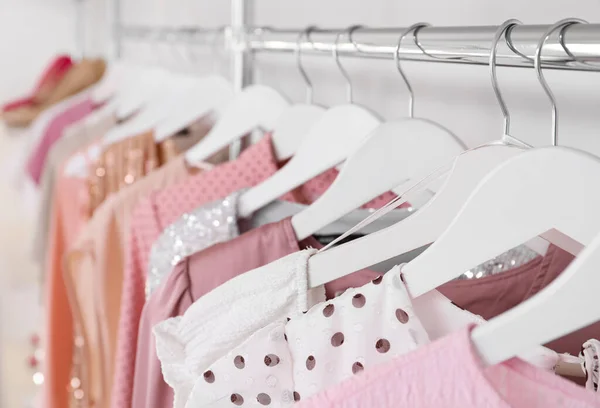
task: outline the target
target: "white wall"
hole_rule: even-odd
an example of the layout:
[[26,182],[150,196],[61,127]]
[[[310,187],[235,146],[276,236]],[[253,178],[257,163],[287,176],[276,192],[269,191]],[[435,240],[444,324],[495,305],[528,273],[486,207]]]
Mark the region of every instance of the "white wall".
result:
[[58,52],[72,52],[75,46],[74,9],[72,0],[0,0],[0,66],[0,101],[4,101],[10,98],[22,95],[31,89],[35,80],[46,63]]

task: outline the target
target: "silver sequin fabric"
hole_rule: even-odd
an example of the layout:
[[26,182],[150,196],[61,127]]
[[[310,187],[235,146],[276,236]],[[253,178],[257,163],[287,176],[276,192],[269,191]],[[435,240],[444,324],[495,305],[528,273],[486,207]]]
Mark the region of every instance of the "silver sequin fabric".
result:
[[521,266],[531,261],[540,255],[525,245],[520,245],[476,267],[471,269],[460,276],[457,280],[463,280],[478,279],[493,275],[499,274]]
[[236,192],[223,199],[212,202],[184,215],[175,222],[167,227],[153,244],[149,259],[149,269],[146,287],[146,297],[150,296],[172,270],[182,259],[217,243],[227,241],[239,235],[239,230],[237,222],[237,204],[240,192]]

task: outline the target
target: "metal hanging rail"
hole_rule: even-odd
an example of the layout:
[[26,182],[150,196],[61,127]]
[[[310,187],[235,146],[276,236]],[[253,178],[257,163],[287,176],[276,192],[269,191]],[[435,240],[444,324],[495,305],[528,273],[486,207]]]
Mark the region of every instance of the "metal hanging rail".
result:
[[[269,28],[258,28],[250,31],[247,36],[247,47],[254,52],[279,53],[295,52],[300,45],[303,54],[318,54],[330,56],[336,47],[336,40],[339,36],[337,49],[340,56],[380,59],[393,59],[401,36],[407,28],[357,28],[350,35],[347,28],[322,30],[321,29],[310,30],[309,40],[297,41],[298,36],[303,30],[284,30]],[[399,54],[399,59],[443,63],[457,63],[481,65],[488,65],[492,42],[498,26],[474,26],[470,27],[425,27],[417,30],[416,38],[411,32],[403,39]],[[562,46],[559,32],[552,35],[545,44],[542,55],[542,66],[546,69],[561,69],[587,71],[600,71],[600,24],[574,24],[566,28],[562,33]],[[550,25],[522,25],[514,27],[508,36],[508,42],[504,41],[498,46],[497,66],[524,67],[532,67],[535,53],[538,43]]]
[[224,27],[221,28],[207,29],[196,27],[178,27],[174,28],[166,27],[140,26],[122,26],[118,29],[121,40],[145,41],[173,43],[204,44],[214,44],[216,40],[227,38],[229,29]]

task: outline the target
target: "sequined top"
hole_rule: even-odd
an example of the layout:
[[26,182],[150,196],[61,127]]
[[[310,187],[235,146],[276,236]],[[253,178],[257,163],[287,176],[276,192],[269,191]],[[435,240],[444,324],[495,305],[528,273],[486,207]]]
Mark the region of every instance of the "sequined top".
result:
[[226,241],[240,235],[237,223],[237,204],[241,191],[238,191],[221,200],[217,200],[184,214],[181,218],[167,227],[153,245],[150,255],[148,277],[146,284],[146,298],[154,291],[171,271],[182,259],[214,244]]
[[[163,148],[162,144],[157,145],[154,141],[153,132],[149,131],[112,144],[103,151],[98,159],[91,166],[89,174],[90,211],[93,213],[109,194],[117,192],[122,188],[133,183],[137,180],[150,172],[172,157],[162,157],[159,153]],[[166,140],[165,144],[172,144],[172,140]]]
[[536,258],[539,255],[534,251],[525,245],[520,245],[488,261],[483,263],[476,267],[469,270],[456,279],[459,280],[480,279],[489,276],[494,275],[522,266]]

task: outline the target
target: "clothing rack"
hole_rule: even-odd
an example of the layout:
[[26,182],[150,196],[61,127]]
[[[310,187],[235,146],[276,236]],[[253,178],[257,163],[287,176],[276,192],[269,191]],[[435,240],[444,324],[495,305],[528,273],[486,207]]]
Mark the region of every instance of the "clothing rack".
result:
[[[246,45],[246,34],[249,28],[252,24],[253,8],[253,0],[231,0],[231,21],[229,27],[230,36],[226,46],[230,52],[231,62],[231,76],[232,82],[236,91],[241,91],[244,87],[253,82],[252,60],[249,49]],[[122,39],[128,36],[128,33],[132,35],[128,28],[123,26],[121,22],[121,0],[112,0],[109,4],[112,21],[112,41],[113,45],[112,56],[117,59],[122,56]],[[230,148],[230,157],[237,157],[241,149],[241,142],[233,144]],[[170,38],[173,40],[180,35],[171,33]]]
[[230,36],[230,31],[228,27],[209,29],[194,27],[181,27],[173,28],[167,27],[159,28],[147,26],[122,26],[120,29],[120,36],[121,40],[143,41],[165,43],[194,44],[198,45],[203,44],[210,44],[217,45],[217,41],[222,40],[227,40]]
[[[307,30],[260,28],[251,31],[247,37],[247,45],[253,52],[268,53],[293,53],[300,47],[302,53],[330,56],[337,49],[339,56],[379,59],[393,59],[401,36],[406,32],[406,28],[357,28],[350,34],[348,29],[313,29],[298,42],[299,34]],[[472,26],[470,27],[425,27],[418,29],[415,38],[414,31],[406,35],[398,51],[399,59],[443,63],[454,63],[488,65],[493,38],[498,26]],[[600,71],[600,24],[575,24],[565,28],[563,37],[564,49],[560,41],[558,32],[552,34],[544,46],[541,58],[543,69],[564,69],[584,71]],[[550,25],[520,25],[514,27],[508,36],[508,42],[502,41],[498,44],[497,65],[513,67],[532,67],[535,54],[539,41]]]
[[[314,29],[299,42],[296,38],[306,30],[296,29],[251,28],[245,32],[233,26],[209,29],[197,27],[159,28],[147,26],[119,26],[119,45],[123,39],[128,39],[207,44],[214,40],[215,36],[222,35],[224,46],[232,51],[233,81],[238,87],[252,82],[253,62],[250,53],[295,53],[299,46],[303,53],[330,56],[336,49],[340,56],[375,59],[393,59],[398,46],[398,41],[406,28],[358,28],[349,35],[349,29]],[[425,27],[418,30],[416,37],[411,33],[405,37],[398,51],[399,59],[428,62],[488,65],[492,39],[498,26],[473,26],[469,27]],[[565,28],[562,45],[557,32],[551,35],[544,47],[541,57],[543,69],[554,69],[586,71],[600,71],[600,24],[575,24]],[[511,30],[507,41],[501,41],[498,46],[497,65],[512,67],[532,67],[536,49],[540,39],[550,25],[520,25]]]

